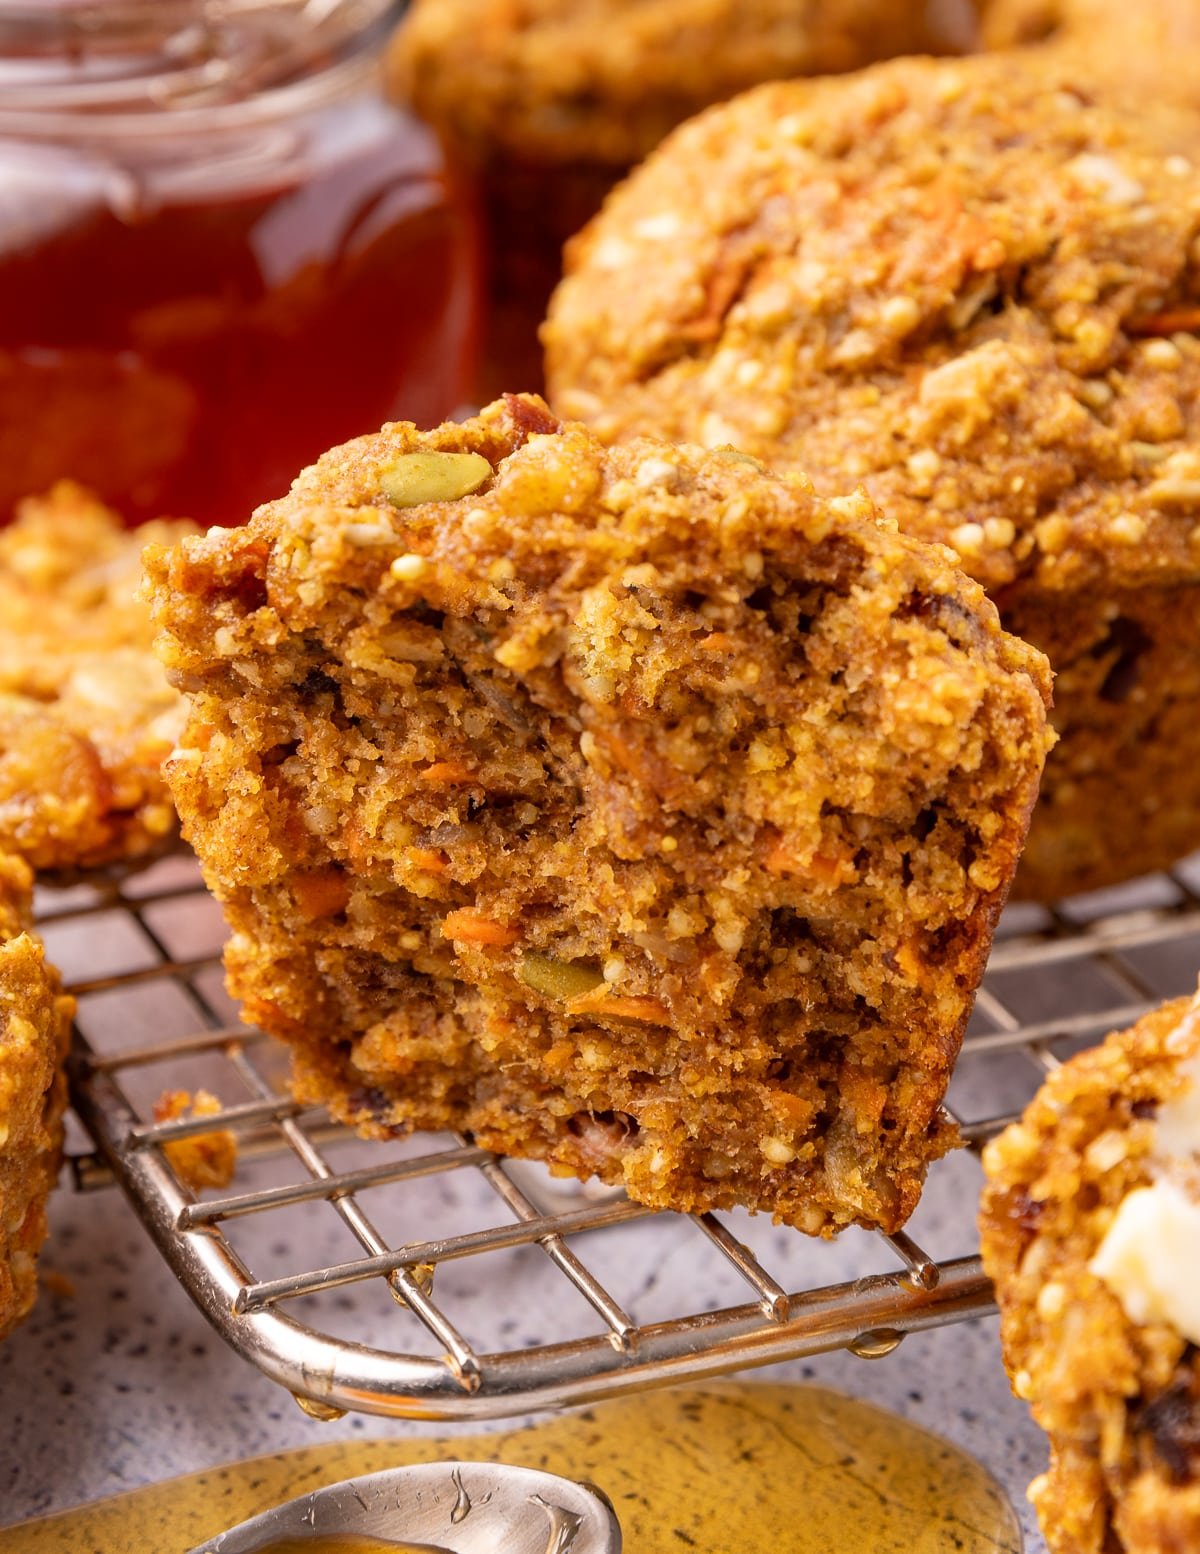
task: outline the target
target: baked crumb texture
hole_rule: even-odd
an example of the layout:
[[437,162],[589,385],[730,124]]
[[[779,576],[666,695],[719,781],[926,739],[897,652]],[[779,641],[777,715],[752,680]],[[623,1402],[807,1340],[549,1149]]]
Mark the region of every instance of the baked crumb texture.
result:
[[624,184],[568,251],[568,271],[544,330],[551,399],[561,414],[586,420],[608,442],[644,434],[740,447],[782,469],[808,472],[821,495],[862,483],[904,531],[948,543],[997,602],[1005,626],[1046,650],[1057,674],[1054,722],[1058,730],[1016,892],[1045,899],[1107,884],[1171,863],[1200,844],[1200,444],[1200,203],[1199,120],[1148,100],[1128,110],[1060,51],[951,61],[897,60],[847,79],[771,84],[686,124]]
[[45,1201],[57,1178],[62,1142],[62,1120],[66,1097],[63,1067],[74,1001],[64,996],[57,975],[46,962],[41,946],[27,931],[31,878],[28,868],[17,859],[0,855],[0,1339],[30,1311],[36,1296],[38,1254],[47,1232]]
[[[237,1170],[237,1136],[229,1129],[215,1128],[212,1132],[171,1140],[161,1146],[169,1164],[181,1182],[194,1193],[207,1189],[224,1189],[231,1183]],[[219,1118],[223,1110],[220,1099],[206,1090],[200,1089],[193,1094],[185,1090],[164,1091],[155,1103],[154,1116],[156,1123],[195,1118]]]
[[562,246],[599,208],[609,188],[676,125],[700,109],[767,79],[850,70],[892,54],[966,48],[973,31],[969,0],[930,5],[924,0],[519,0],[414,0],[388,54],[388,71],[393,93],[436,128],[456,159],[478,171],[490,230],[488,260],[491,307],[484,373],[489,395],[507,387],[538,388],[542,377],[536,330],[561,271]]
[[176,540],[191,527],[180,523],[154,523],[129,533],[108,510],[75,485],[61,483],[44,498],[23,502],[13,525],[0,530],[0,850],[23,856],[37,869],[84,867],[142,855],[162,845],[175,829],[175,817],[160,767],[182,726],[182,707],[152,653],[149,611],[135,596],[140,583],[140,551],[145,542]]
[[[988,1179],[980,1209],[984,1266],[997,1287],[1005,1359],[1013,1384],[1051,1440],[1050,1469],[1031,1486],[1030,1493],[1052,1554],[1182,1554],[1200,1547],[1200,1366],[1195,1345],[1167,1321],[1133,1322],[1116,1294],[1090,1266],[1124,1199],[1153,1180],[1156,1116],[1184,1087],[1184,1066],[1200,1057],[1200,1024],[1194,1002],[1180,998],[1072,1060],[1050,1076],[1024,1116],[989,1145],[983,1157]],[[1161,1246],[1162,1257],[1196,1256],[1195,1248]]]
[[[1023,47],[1065,62],[1075,70],[1084,69],[1139,108],[1166,102],[1194,111],[1200,107],[1200,9],[1195,0],[1140,0],[1132,5],[1125,0],[989,0],[980,18],[981,47],[996,49]],[[1193,128],[1185,136],[1194,148],[1197,131]]]
[[863,496],[827,504],[741,455],[640,442],[608,452],[582,426],[559,427],[539,399],[511,396],[472,421],[423,434],[401,423],[330,452],[245,527],[148,553],[164,662],[192,705],[182,747],[167,767],[184,826],[233,928],[226,967],[247,1018],[292,1043],[297,1089],[367,1132],[458,1127],[487,1147],[622,1184],[641,1202],[690,1210],[747,1203],[816,1234],[854,1222],[896,1228],[915,1206],[926,1165],[954,1142],[938,1108],[1021,842],[1042,762],[1047,671],[1041,655],[1001,633],[993,607],[943,552],[900,537]]

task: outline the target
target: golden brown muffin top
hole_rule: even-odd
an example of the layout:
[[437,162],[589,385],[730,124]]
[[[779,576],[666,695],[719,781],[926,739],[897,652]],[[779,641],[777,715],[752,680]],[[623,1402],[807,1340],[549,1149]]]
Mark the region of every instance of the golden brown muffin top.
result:
[[[981,21],[984,43],[993,48],[1061,40],[1080,45],[1117,51],[1137,45],[1153,48],[1200,47],[1200,7],[1192,0],[1102,0],[986,0]],[[1173,71],[1163,71],[1162,85],[1169,88]],[[1139,63],[1125,52],[1126,65]]]
[[[680,859],[721,898],[713,912],[741,920],[751,909],[724,880],[741,860],[758,871],[780,835],[788,844],[765,874],[806,877],[799,860],[855,852],[842,810],[913,825],[936,772],[966,804],[986,778],[1007,795],[984,827],[997,851],[937,880],[909,880],[906,904],[939,928],[1007,878],[1048,741],[1049,669],[1041,652],[1001,630],[995,607],[943,549],[906,537],[862,495],[824,502],[797,476],[777,476],[743,454],[641,440],[609,450],[581,425],[559,425],[535,396],[507,396],[470,421],[424,432],[400,422],[327,453],[241,530],[212,532],[146,555],[164,665],[191,697],[192,719],[169,768],[188,836],[206,857],[210,804],[196,801],[193,779],[230,765],[219,781],[221,828],[229,833],[240,811],[253,816],[226,846],[242,888],[323,862],[329,841],[322,830],[297,826],[286,803],[261,825],[262,796],[252,780],[243,794],[235,772],[253,715],[246,707],[232,719],[236,740],[212,749],[214,724],[253,701],[259,739],[285,748],[296,735],[277,699],[343,659],[355,715],[387,725],[430,676],[438,681],[436,722],[420,697],[395,733],[405,761],[388,761],[368,780],[324,769],[313,803],[339,813],[378,788],[393,806],[411,784],[413,813],[436,831],[462,792],[462,776],[426,780],[424,762],[474,772],[483,792],[514,792],[542,762],[575,774],[564,788],[587,813],[545,844],[575,854],[587,834],[601,851],[655,872],[659,831],[681,831]],[[418,897],[428,895],[426,842],[400,847],[375,811],[354,845],[356,869],[370,859]],[[509,858],[508,808],[475,817],[489,841],[458,881],[453,871],[440,882],[452,908],[469,903],[481,860]],[[303,735],[307,751],[341,739],[318,698],[307,713],[323,729]],[[833,882],[874,895],[855,868],[835,868],[814,887],[822,898]],[[724,816],[728,848],[705,844],[710,813]],[[547,749],[530,767],[530,730],[547,718]],[[989,766],[984,727],[1006,751]],[[821,598],[820,619],[808,619],[806,590]],[[379,707],[373,675],[395,690]],[[1011,808],[1005,854],[998,808]]]
[[[571,621],[555,618],[547,593],[570,598],[602,584],[638,620],[639,567],[662,589],[717,585],[729,573],[751,592],[767,549],[829,545],[866,563],[880,621],[896,604],[895,592],[917,579],[926,594],[962,600],[959,612],[979,663],[1029,676],[1042,700],[1050,687],[1045,659],[1036,649],[1002,631],[994,607],[944,548],[912,539],[862,495],[822,500],[803,476],[776,473],[736,450],[667,445],[647,438],[607,448],[585,426],[559,423],[536,395],[506,395],[471,420],[424,431],[400,422],[336,448],[298,475],[288,496],[259,508],[244,528],[187,538],[173,550],[151,545],[144,556],[157,618],[171,617],[171,635],[155,644],[174,681],[193,690],[192,638],[207,644],[225,620],[244,639],[248,607],[269,606],[296,633],[362,620],[364,630],[387,630],[401,608],[475,608],[495,613],[496,660],[518,673],[557,669]],[[611,692],[602,653],[578,689],[602,713]],[[913,707],[907,745],[926,722],[935,741],[949,739],[951,719]],[[630,638],[610,645],[615,662],[631,669]],[[855,598],[861,630],[873,613],[864,596]],[[645,621],[638,639],[647,651],[658,641]],[[222,580],[198,586],[215,569]],[[244,588],[230,580],[244,571]]]
[[1193,111],[1200,109],[1200,7],[1195,0],[1008,0],[990,0],[981,19],[981,42],[986,48],[1001,49],[1024,46],[1083,65],[1099,79],[1103,79],[1135,105],[1174,103]]
[[933,6],[925,0],[417,0],[398,35],[391,61],[394,86],[426,118],[480,161],[500,153],[556,164],[576,161],[625,167],[645,154],[675,125],[699,109],[766,79],[847,71],[893,54],[965,47],[972,32],[968,4]]
[[173,540],[193,529],[178,522],[153,523],[131,532],[109,510],[79,487],[63,481],[46,496],[21,503],[15,523],[0,531],[0,850],[15,851],[41,869],[85,865],[142,852],[172,829],[172,811],[157,771],[183,722],[180,705],[151,652],[152,629],[147,608],[137,600],[143,547],[149,540]]
[[551,397],[560,413],[585,419],[609,440],[647,433],[736,445],[781,467],[807,471],[822,492],[862,482],[906,531],[951,542],[972,574],[994,588],[1024,576],[1053,591],[1107,575],[1131,583],[1195,577],[1200,564],[1200,217],[1199,120],[1168,109],[1131,113],[1059,54],[946,61],[898,60],[847,79],[769,84],[684,126],[622,187],[568,251],[568,272],[544,329]]
[[194,530],[191,525],[170,521],[154,522],[129,531],[112,511],[83,488],[63,480],[44,495],[21,502],[15,523],[0,529],[0,629],[4,650],[0,657],[0,687],[38,696],[54,693],[81,653],[146,647],[150,636],[147,611],[134,603],[141,576],[141,551],[147,543],[168,543]]
[[23,861],[13,856],[0,853],[0,943],[15,937],[28,926],[31,907],[32,873]]
[[37,1294],[36,1256],[46,1233],[45,1199],[58,1174],[66,1087],[63,1065],[74,1001],[62,993],[58,973],[46,962],[42,945],[26,931],[30,921],[32,874],[23,861],[0,852],[0,1339],[28,1313]]

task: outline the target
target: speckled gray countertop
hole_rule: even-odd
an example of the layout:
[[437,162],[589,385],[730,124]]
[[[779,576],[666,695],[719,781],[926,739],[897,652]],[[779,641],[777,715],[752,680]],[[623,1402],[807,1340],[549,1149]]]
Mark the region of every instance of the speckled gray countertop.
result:
[[[52,1203],[52,1237],[42,1262],[53,1276],[32,1317],[0,1349],[0,1395],[7,1425],[0,1437],[0,1525],[233,1459],[342,1438],[461,1433],[488,1425],[422,1424],[355,1415],[321,1424],[223,1344],[169,1272],[121,1193],[112,1186],[82,1194],[65,1185]],[[872,1362],[839,1352],[757,1371],[764,1380],[811,1380],[868,1398],[953,1440],[987,1465],[1004,1484],[1023,1518],[1030,1554],[1044,1550],[1024,1497],[1025,1486],[1045,1464],[1045,1442],[1006,1385],[993,1317],[908,1337],[893,1354]],[[640,1322],[741,1303],[747,1295],[737,1276],[686,1220],[665,1216],[603,1233],[607,1281]],[[525,1246],[491,1260],[445,1265],[437,1286],[479,1349],[501,1349],[568,1336],[556,1277],[538,1248]],[[879,1272],[878,1244],[853,1231],[832,1247],[748,1216],[729,1216],[733,1229],[789,1289],[831,1283],[863,1272],[864,1246]],[[189,1032],[194,1016],[172,989],[149,986],[93,995],[82,1002],[80,1025],[94,1045],[116,1047]],[[324,1202],[292,1208],[261,1229],[252,1264],[260,1278],[339,1261],[353,1254],[345,1228]],[[964,1153],[936,1167],[910,1230],[937,1257],[961,1256],[974,1250],[972,1222],[981,1173]],[[70,977],[145,964],[151,952],[120,914],[101,913],[47,930],[48,946]],[[415,1352],[413,1316],[395,1306],[376,1280],[319,1296],[329,1331],[377,1347]],[[456,1173],[428,1179],[391,1224],[381,1204],[385,1233],[409,1242],[480,1223],[481,1182]],[[162,903],[144,916],[158,942],[179,958],[195,959],[218,949],[222,931],[210,902],[192,897]],[[985,1116],[1021,1102],[1031,1082],[1010,1058],[977,1060],[955,1081],[960,1114]],[[1141,972],[1166,996],[1192,986],[1200,954],[1200,932],[1145,960]],[[1057,981],[1018,990],[1048,1008],[1102,1007],[1116,995],[1092,977],[1065,989]],[[146,892],[188,864],[173,859],[150,872]],[[197,974],[211,1002],[222,998],[216,968]],[[210,1077],[193,1064],[175,1082],[193,1089]],[[341,1169],[374,1147],[353,1141]]]
[[[178,1287],[120,1196],[113,1191],[83,1197],[62,1191],[55,1206],[48,1266],[71,1281],[73,1295],[46,1293],[32,1317],[0,1350],[0,1392],[7,1424],[0,1442],[0,1521],[12,1521],[236,1458],[339,1438],[464,1432],[460,1424],[430,1426],[358,1416],[321,1424],[306,1417],[290,1396],[228,1350]],[[889,1357],[868,1362],[841,1352],[751,1373],[770,1380],[809,1379],[869,1398],[950,1438],[984,1461],[1000,1478],[1025,1517],[1029,1550],[1043,1549],[1024,1506],[1024,1486],[1044,1462],[1044,1442],[1003,1380],[994,1320],[983,1320],[910,1337]],[[709,1292],[694,1287],[705,1271],[692,1266],[690,1240],[677,1255],[665,1244],[661,1255],[672,1279],[690,1285],[702,1303],[728,1300],[730,1292],[718,1278]],[[384,1319],[365,1318],[358,1330],[364,1343],[387,1343]],[[528,1338],[540,1337],[537,1311],[528,1312]],[[931,1192],[927,1227],[938,1213]]]

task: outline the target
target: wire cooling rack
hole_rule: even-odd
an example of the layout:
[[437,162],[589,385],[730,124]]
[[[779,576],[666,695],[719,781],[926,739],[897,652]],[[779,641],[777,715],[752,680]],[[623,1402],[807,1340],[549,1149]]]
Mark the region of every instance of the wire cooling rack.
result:
[[[93,1145],[72,1158],[79,1189],[119,1182],[183,1287],[225,1339],[320,1418],[348,1411],[452,1420],[512,1414],[844,1347],[867,1358],[889,1353],[907,1333],[991,1311],[992,1293],[973,1249],[978,1167],[965,1151],[937,1164],[909,1233],[887,1236],[851,1231],[829,1245],[744,1215],[653,1214],[610,1190],[556,1182],[539,1168],[502,1160],[458,1137],[426,1134],[392,1144],[365,1144],[288,1095],[279,1048],[238,1024],[220,986],[220,919],[189,858],[173,857],[141,872],[104,874],[39,895],[40,926],[80,1003],[70,1071],[73,1106]],[[1200,856],[1175,871],[1052,909],[1017,905],[1005,915],[947,1104],[976,1150],[1024,1104],[1040,1079],[1071,1049],[1194,987],[1200,962]],[[220,1124],[238,1137],[238,1170],[230,1188],[193,1193],[173,1171],[167,1146],[214,1130],[211,1117],[155,1121],[155,1097],[184,1086],[214,1091],[224,1104]],[[387,1347],[363,1345],[363,1300],[367,1292],[386,1309]],[[712,1261],[712,1277],[698,1281],[693,1271],[703,1255]]]

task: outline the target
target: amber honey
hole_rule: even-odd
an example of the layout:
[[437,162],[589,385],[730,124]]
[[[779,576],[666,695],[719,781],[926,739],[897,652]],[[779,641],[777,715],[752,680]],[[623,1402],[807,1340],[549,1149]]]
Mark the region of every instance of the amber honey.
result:
[[258,1554],[379,1554],[383,1551],[389,1551],[393,1554],[438,1554],[430,1545],[388,1542],[354,1536],[318,1536],[297,1539],[287,1538],[261,1545]]
[[132,82],[119,109],[45,110],[45,99],[7,92],[0,66],[0,522],[20,497],[66,475],[91,486],[133,521],[159,514],[188,515],[206,524],[240,522],[327,447],[394,417],[435,423],[463,401],[472,372],[476,332],[477,256],[472,206],[427,129],[384,100],[375,73],[381,39],[368,40],[351,65],[306,61],[307,76],[264,91],[235,82],[215,105],[193,83],[212,59],[164,75],[158,56],[141,70],[152,82],[143,97]]
[[[948,1442],[867,1403],[812,1386],[725,1384],[618,1400],[518,1430],[440,1439],[397,1436],[381,1441],[332,1442],[180,1479],[0,1533],[0,1554],[76,1554],[79,1549],[103,1548],[106,1554],[157,1554],[198,1544],[243,1519],[352,1475],[449,1458],[532,1466],[596,1485],[609,1497],[621,1524],[625,1554],[920,1554],[1022,1554],[1022,1533],[1012,1507],[1000,1486],[981,1465]],[[290,1549],[358,1554],[381,1546],[350,1536],[265,1545],[264,1554],[287,1554]],[[398,1524],[392,1548],[410,1549]]]

